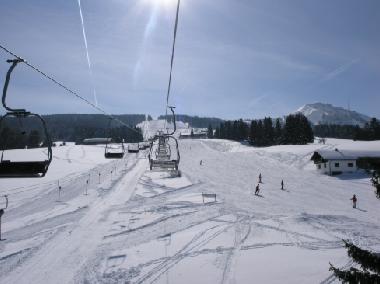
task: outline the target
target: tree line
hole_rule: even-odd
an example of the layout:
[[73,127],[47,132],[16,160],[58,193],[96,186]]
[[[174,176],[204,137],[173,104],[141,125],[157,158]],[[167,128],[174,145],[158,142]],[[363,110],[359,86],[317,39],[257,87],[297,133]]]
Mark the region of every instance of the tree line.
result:
[[372,118],[370,121],[365,124],[362,128],[357,125],[333,125],[329,124],[315,125],[313,130],[315,135],[319,137],[328,138],[338,138],[347,139],[368,141],[375,140],[380,140],[380,122],[376,118]]
[[0,133],[0,145],[1,149],[13,149],[32,148],[36,148],[41,147],[47,145],[46,137],[43,137],[38,130],[35,129],[30,131],[31,132],[16,131],[13,129],[8,127],[4,127]]
[[248,141],[251,145],[258,146],[268,146],[282,144],[306,144],[314,141],[314,134],[311,125],[305,116],[300,113],[292,114],[286,117],[284,122],[277,118],[274,123],[272,118],[268,117],[258,120],[253,120],[249,123],[242,120],[228,121],[222,122],[215,130],[215,131],[211,137],[211,125],[208,129],[209,137],[211,138],[227,139],[237,141]]
[[[176,114],[176,119],[177,121],[181,121],[185,123],[189,123],[192,127],[197,128],[206,128],[211,125],[212,128],[215,128],[219,126],[219,124],[223,122],[223,120],[218,118],[210,117],[203,117],[193,116],[181,114]],[[171,121],[173,115],[169,114],[167,116],[163,115],[159,116],[158,119],[167,119],[167,121]]]

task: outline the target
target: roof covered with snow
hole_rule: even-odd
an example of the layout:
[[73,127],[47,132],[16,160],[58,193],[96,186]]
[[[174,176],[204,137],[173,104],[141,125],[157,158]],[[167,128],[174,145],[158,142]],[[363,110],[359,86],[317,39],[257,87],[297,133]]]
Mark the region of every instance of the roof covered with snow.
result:
[[314,153],[313,157],[317,154],[322,158],[325,160],[355,160],[359,158],[371,157],[372,158],[380,158],[380,151],[376,151],[356,150],[358,151],[352,150],[342,150],[336,149],[334,150],[319,150],[315,152]]

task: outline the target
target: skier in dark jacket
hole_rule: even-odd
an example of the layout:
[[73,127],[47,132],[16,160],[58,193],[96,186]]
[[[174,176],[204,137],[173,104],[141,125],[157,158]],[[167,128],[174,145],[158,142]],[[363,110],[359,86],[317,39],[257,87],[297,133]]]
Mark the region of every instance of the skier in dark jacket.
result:
[[282,179],[281,184],[281,189],[284,190],[284,183]]
[[259,177],[259,183],[262,183],[262,176],[260,172]]
[[260,191],[259,184],[257,184],[255,191],[255,195],[258,195]]
[[352,200],[353,204],[353,208],[356,208],[357,198],[355,194],[354,194],[352,198],[349,200]]

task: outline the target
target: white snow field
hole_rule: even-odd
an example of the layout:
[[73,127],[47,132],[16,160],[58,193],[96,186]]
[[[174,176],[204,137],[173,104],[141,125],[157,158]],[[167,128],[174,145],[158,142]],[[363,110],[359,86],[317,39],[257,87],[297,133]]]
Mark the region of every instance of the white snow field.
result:
[[[224,140],[180,140],[182,177],[178,177],[166,172],[149,171],[145,152],[129,154],[122,160],[104,160],[104,148],[97,146],[63,146],[54,149],[54,160],[46,177],[39,179],[0,179],[0,195],[9,194],[9,206],[2,218],[3,239],[0,243],[0,283],[239,283],[338,283],[329,271],[329,262],[339,267],[347,267],[352,264],[340,239],[348,239],[363,248],[380,251],[380,202],[375,196],[367,175],[362,172],[333,177],[318,174],[309,159],[315,149],[351,149],[380,150],[380,142],[355,142],[346,140],[328,139],[326,145],[312,144],[304,146],[277,146],[265,148],[255,148]],[[260,172],[264,178],[259,197],[252,194]],[[215,193],[217,202],[210,198],[202,202],[202,193]],[[358,196],[358,209],[352,208],[350,199],[354,193]],[[60,197],[58,193],[58,178],[62,187]],[[279,189],[282,178],[285,184],[285,190]]]

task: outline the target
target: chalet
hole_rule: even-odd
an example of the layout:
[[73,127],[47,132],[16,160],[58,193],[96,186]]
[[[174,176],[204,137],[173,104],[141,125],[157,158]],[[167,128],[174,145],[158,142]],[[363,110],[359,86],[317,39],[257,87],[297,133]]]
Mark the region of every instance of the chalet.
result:
[[378,164],[380,161],[380,151],[362,151],[342,150],[337,149],[333,150],[321,150],[315,151],[311,158],[319,172],[330,175],[338,175],[344,173],[351,173],[355,172],[359,168],[371,168],[371,165]]
[[181,129],[179,138],[182,139],[204,139],[208,138],[208,129],[206,128],[189,128],[185,129]]

